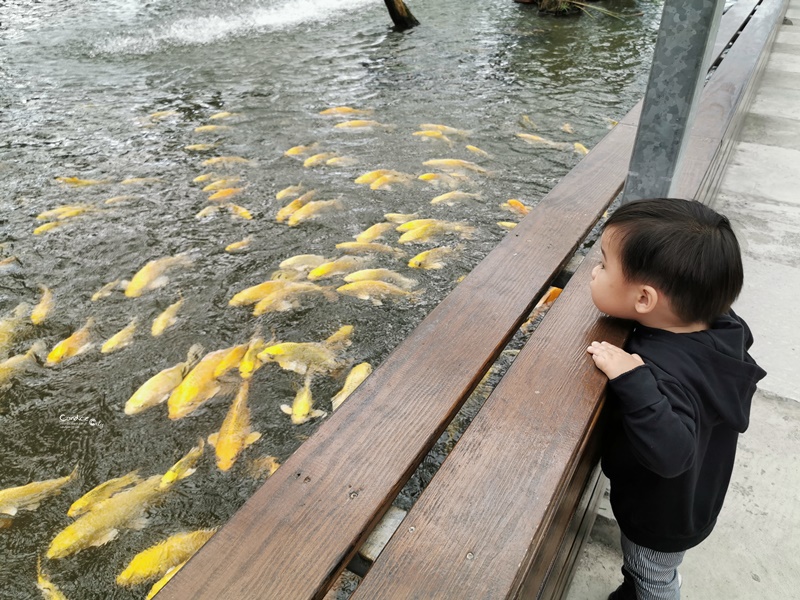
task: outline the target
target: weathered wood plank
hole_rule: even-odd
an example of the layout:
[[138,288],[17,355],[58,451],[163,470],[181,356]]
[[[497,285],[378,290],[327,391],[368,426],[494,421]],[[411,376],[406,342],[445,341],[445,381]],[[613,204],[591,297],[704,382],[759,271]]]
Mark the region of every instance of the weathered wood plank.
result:
[[535,560],[545,566],[558,550],[560,538],[551,543],[545,534],[564,503],[570,479],[581,464],[581,451],[598,416],[607,379],[596,369],[585,349],[592,340],[603,339],[621,345],[629,329],[626,323],[601,317],[585,288],[600,251],[598,247],[586,258],[440,469],[353,596],[353,600],[372,598],[515,598]]
[[565,262],[623,184],[636,127],[619,124],[540,203],[409,336],[359,389],[326,421],[246,503],[160,593],[163,600],[193,598],[320,598],[339,574],[532,307],[536,299]]

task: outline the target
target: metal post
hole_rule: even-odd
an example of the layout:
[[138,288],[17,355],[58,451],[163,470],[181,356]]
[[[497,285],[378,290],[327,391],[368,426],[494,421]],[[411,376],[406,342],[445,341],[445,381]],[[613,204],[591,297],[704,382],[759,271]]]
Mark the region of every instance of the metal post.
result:
[[643,106],[622,199],[623,203],[642,198],[669,197],[679,176],[683,151],[693,122],[695,109],[705,81],[725,0],[665,0],[663,12]]

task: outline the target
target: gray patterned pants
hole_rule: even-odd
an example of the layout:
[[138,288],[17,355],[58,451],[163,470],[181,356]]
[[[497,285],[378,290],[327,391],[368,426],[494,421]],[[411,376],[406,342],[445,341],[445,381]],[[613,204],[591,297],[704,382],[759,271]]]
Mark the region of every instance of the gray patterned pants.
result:
[[685,552],[675,552],[669,553],[652,550],[636,544],[621,534],[621,543],[625,568],[631,576],[636,588],[637,600],[680,600],[680,582],[677,570],[683,559]]

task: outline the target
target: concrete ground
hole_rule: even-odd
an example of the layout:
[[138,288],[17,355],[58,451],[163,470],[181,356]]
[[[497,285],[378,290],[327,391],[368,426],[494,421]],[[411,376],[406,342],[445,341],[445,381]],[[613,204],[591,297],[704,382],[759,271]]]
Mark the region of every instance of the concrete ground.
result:
[[[745,269],[745,288],[734,309],[748,321],[756,339],[750,353],[769,374],[760,384],[753,405],[749,430],[742,436],[732,482],[715,531],[704,543],[688,552],[680,570],[683,577],[682,598],[688,600],[800,600],[800,311],[795,300],[800,299],[800,0],[791,0],[786,16],[795,23],[782,25],[738,142],[728,164],[714,207],[731,219],[742,247]],[[567,600],[603,600],[621,581],[618,529],[606,502],[601,510],[567,595]]]

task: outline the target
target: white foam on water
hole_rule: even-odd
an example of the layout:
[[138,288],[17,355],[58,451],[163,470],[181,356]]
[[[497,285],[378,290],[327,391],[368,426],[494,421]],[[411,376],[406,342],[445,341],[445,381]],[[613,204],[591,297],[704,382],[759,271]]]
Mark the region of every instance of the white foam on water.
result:
[[374,0],[291,0],[283,4],[267,8],[255,7],[244,13],[220,15],[207,15],[181,19],[153,31],[114,37],[95,44],[95,49],[100,52],[114,54],[147,54],[165,46],[184,45],[201,45],[213,43],[224,39],[248,34],[252,32],[287,29],[303,24],[329,21],[343,14],[365,8],[383,7],[381,3]]

